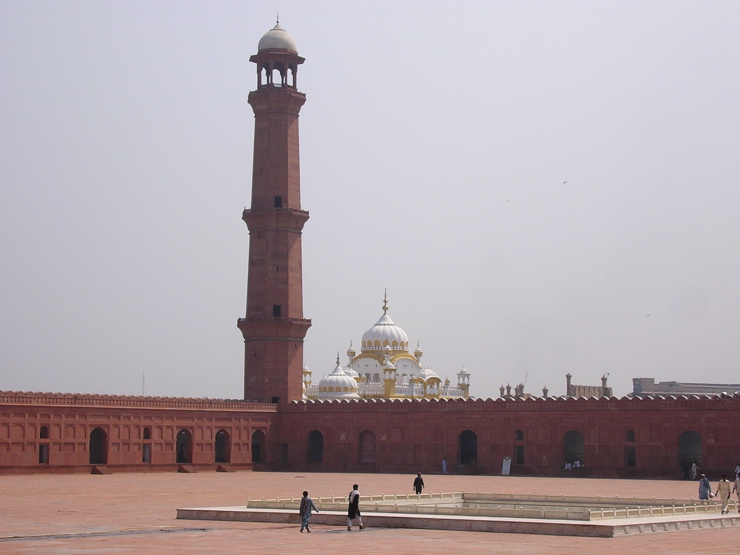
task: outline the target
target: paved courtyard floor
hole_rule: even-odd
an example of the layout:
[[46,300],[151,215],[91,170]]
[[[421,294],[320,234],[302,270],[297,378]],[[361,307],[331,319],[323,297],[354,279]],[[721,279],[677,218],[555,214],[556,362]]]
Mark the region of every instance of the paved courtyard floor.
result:
[[[248,498],[298,497],[305,488],[313,496],[347,495],[353,483],[358,483],[361,494],[411,493],[414,475],[242,472],[225,473],[203,472],[193,474],[157,473],[92,475],[46,475],[0,476],[0,553],[93,553],[245,553],[312,552],[397,553],[423,554],[453,552],[515,554],[595,553],[599,555],[658,553],[704,553],[733,552],[740,543],[740,527],[651,534],[614,538],[592,538],[373,528],[370,520],[365,530],[315,525],[311,534],[300,534],[297,525],[176,520],[176,508],[243,505]],[[677,498],[686,499],[697,496],[696,482],[657,480],[618,480],[575,478],[537,478],[485,476],[424,475],[427,492],[475,491],[601,496]]]

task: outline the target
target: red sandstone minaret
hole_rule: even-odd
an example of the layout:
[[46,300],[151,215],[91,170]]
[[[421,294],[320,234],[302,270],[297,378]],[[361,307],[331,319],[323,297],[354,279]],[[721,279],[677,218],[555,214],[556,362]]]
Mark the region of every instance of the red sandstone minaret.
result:
[[261,402],[288,402],[302,398],[303,340],[312,321],[303,318],[301,231],[309,216],[307,211],[301,210],[298,117],[306,95],[297,91],[297,68],[305,59],[297,55],[296,41],[278,24],[259,40],[258,53],[249,59],[257,65],[257,90],[250,92],[248,100],[255,114],[255,128],[251,207],[242,213],[250,234],[246,317],[237,321],[245,341],[245,370],[244,399]]

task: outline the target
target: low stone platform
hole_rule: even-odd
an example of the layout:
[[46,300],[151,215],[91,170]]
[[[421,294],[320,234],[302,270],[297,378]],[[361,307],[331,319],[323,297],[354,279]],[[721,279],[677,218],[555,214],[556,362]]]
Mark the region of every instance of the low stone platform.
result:
[[[675,499],[561,496],[545,496],[472,493],[457,493],[372,495],[362,501],[363,521],[369,527],[423,529],[594,537],[613,537],[639,534],[740,526],[740,514],[722,515],[717,504]],[[248,500],[247,506],[188,508],[177,509],[177,519],[281,523],[299,524],[298,506],[300,498]],[[312,516],[312,524],[346,527],[346,517],[344,497],[313,498],[320,511]]]

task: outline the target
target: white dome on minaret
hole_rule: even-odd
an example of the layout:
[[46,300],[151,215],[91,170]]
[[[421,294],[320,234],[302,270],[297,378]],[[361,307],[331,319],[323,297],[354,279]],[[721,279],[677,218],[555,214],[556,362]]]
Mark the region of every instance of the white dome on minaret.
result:
[[383,314],[376,324],[364,333],[362,339],[362,352],[373,351],[382,351],[387,348],[393,351],[407,351],[409,342],[406,332],[395,324],[387,313],[387,294],[384,299]]
[[278,19],[274,28],[267,32],[260,40],[258,44],[258,52],[262,52],[268,50],[286,50],[297,54],[297,46],[296,42],[290,34],[279,26],[279,19]]

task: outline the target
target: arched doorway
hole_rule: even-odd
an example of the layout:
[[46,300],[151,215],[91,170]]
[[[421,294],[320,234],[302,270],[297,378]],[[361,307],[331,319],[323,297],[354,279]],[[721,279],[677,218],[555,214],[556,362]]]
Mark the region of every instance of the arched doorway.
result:
[[316,430],[314,430],[308,433],[308,463],[319,463],[323,462],[323,437],[322,433]]
[[215,463],[226,463],[230,462],[230,438],[228,432],[222,429],[216,433],[215,440]]
[[364,430],[359,437],[359,463],[376,463],[376,455],[375,434],[369,430]]
[[265,456],[265,435],[263,431],[257,429],[252,435],[251,445],[252,461],[254,463],[264,462]]
[[[149,442],[142,444],[142,463],[151,463],[151,450],[152,444]],[[143,440],[147,441],[151,441],[151,428],[146,426],[143,430]]]
[[89,449],[89,463],[93,465],[103,464],[107,464],[107,433],[101,428],[94,428],[90,434]]
[[192,463],[192,435],[188,429],[182,429],[177,433],[176,446],[176,462],[180,464],[188,464]]
[[477,457],[477,436],[472,430],[464,430],[459,437],[459,460],[461,465],[475,465]]
[[679,462],[680,468],[690,467],[695,462],[698,468],[702,466],[702,452],[701,437],[697,432],[691,431],[685,431],[679,435]]
[[[39,460],[39,464],[49,464],[49,441],[40,442],[38,446]],[[39,437],[40,439],[49,440],[49,429],[47,426],[43,426],[40,428]]]
[[570,430],[564,435],[563,444],[564,463],[574,464],[577,460],[581,466],[584,462],[585,451],[584,442],[584,437],[582,433],[576,430]]

